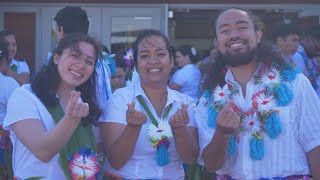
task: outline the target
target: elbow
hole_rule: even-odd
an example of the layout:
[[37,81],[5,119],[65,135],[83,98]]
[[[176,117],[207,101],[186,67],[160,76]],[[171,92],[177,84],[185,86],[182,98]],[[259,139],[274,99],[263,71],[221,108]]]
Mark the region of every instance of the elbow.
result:
[[224,163],[218,162],[208,162],[204,161],[205,167],[211,172],[215,172],[222,168],[223,164]]
[[195,150],[190,157],[186,158],[184,158],[184,162],[189,165],[191,165],[195,163],[196,163],[196,162],[198,158],[198,154],[199,152]]
[[109,160],[109,162],[112,168],[116,169],[114,170],[119,170],[123,167],[125,163],[118,162],[112,161],[114,160]]

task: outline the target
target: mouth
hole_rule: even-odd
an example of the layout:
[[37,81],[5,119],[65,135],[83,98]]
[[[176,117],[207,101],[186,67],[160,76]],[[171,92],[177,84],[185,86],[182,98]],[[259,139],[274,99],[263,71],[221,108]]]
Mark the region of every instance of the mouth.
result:
[[77,78],[82,78],[83,76],[84,75],[80,73],[73,70],[68,71]]
[[153,69],[149,69],[148,72],[155,73],[159,72],[161,70],[158,68],[151,68]]

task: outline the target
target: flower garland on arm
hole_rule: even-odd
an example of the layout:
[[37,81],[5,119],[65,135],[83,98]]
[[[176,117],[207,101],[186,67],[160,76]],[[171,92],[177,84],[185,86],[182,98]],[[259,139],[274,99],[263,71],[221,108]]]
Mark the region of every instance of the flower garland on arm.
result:
[[[271,65],[264,64],[264,66],[254,77],[254,84],[263,84],[264,89],[253,94],[251,98],[252,102],[251,109],[244,111],[240,107],[234,106],[233,109],[240,116],[241,124],[238,134],[230,136],[228,148],[228,154],[229,156],[233,155],[236,150],[236,144],[239,140],[238,138],[240,133],[247,133],[251,134],[250,143],[250,157],[254,160],[261,160],[264,156],[264,142],[263,140],[266,133],[270,139],[275,139],[282,133],[282,123],[279,117],[279,111],[277,107],[283,107],[288,105],[293,99],[293,91],[286,84],[286,82],[290,82],[294,80],[298,72],[297,70],[290,65],[283,67],[275,63]],[[221,86],[217,85],[214,91],[206,90],[204,96],[207,100],[208,106],[207,110],[208,116],[207,125],[211,128],[216,128],[216,119],[219,113],[226,104],[228,99],[233,99],[240,91],[232,84],[225,83]],[[281,71],[277,70],[281,68]]]
[[157,121],[151,112],[141,95],[138,95],[138,100],[145,110],[152,122],[153,123],[150,123],[147,129],[147,136],[153,147],[157,149],[156,156],[156,161],[159,166],[162,167],[170,163],[170,155],[168,151],[170,144],[170,139],[173,137],[170,125],[169,125],[168,121],[165,120],[172,106],[172,104],[168,105],[165,109],[162,118]]

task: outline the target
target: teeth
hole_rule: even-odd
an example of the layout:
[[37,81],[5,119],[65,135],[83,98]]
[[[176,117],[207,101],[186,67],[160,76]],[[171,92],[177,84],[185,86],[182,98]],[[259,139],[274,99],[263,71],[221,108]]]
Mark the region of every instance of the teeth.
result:
[[152,69],[148,70],[151,72],[159,72],[159,69]]
[[74,71],[69,71],[74,75],[80,77],[82,77],[82,74],[78,73]]
[[237,47],[242,45],[242,43],[233,43],[235,44],[231,44],[230,47],[232,48]]

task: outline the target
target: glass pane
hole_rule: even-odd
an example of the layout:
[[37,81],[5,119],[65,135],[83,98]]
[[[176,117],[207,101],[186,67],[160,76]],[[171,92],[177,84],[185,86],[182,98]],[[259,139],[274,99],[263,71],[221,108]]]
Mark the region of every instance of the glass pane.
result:
[[152,28],[152,18],[150,17],[112,17],[111,26],[111,52],[115,54],[117,54],[123,52],[132,47],[132,44],[136,38],[139,33],[143,30]]

